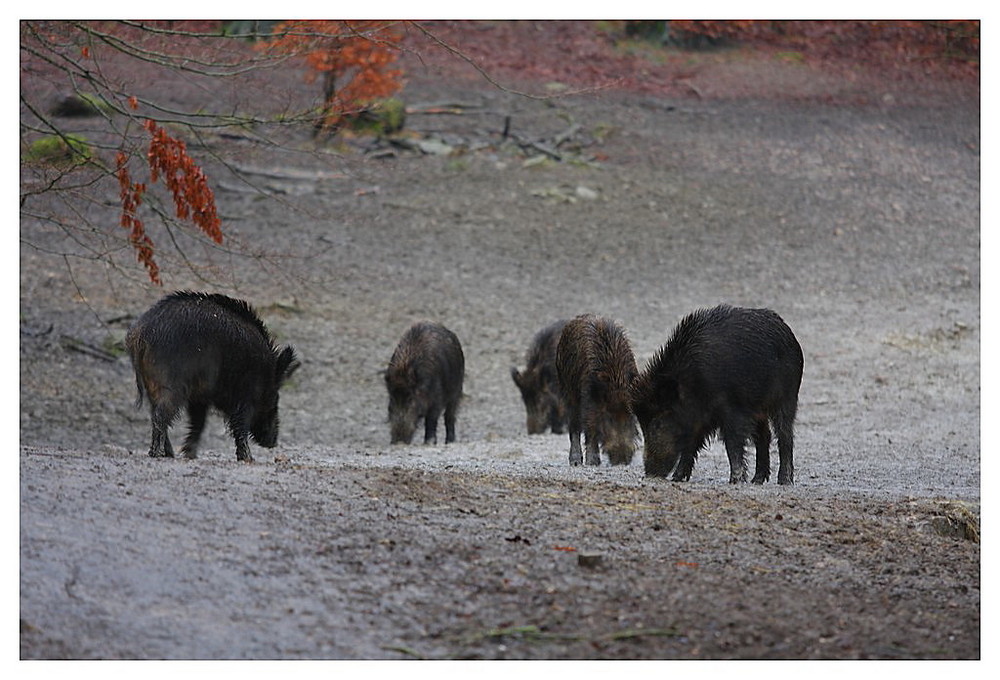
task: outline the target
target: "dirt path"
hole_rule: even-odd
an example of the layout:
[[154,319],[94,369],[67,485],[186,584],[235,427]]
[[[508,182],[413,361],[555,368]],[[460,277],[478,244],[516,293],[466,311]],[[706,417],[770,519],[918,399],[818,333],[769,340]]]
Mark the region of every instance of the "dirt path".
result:
[[[609,92],[545,104],[462,83],[450,89],[414,77],[405,96],[412,103],[458,99],[472,106],[462,115],[411,115],[408,127],[453,153],[295,154],[222,138],[210,140],[215,152],[251,171],[274,200],[263,200],[216,169],[219,204],[232,239],[282,257],[276,266],[213,254],[212,288],[251,299],[280,340],[295,345],[305,365],[282,395],[282,436],[274,452],[255,448],[256,464],[239,465],[217,419],[198,461],[154,461],[147,457],[148,416],[133,408],[134,384],[127,358],[107,360],[93,353],[162,293],[108,278],[103,266],[74,262],[74,278],[89,303],[82,304],[62,262],[22,243],[60,240],[46,225],[22,220],[20,374],[20,646],[22,658],[971,658],[980,657],[980,546],[975,539],[980,493],[979,98],[848,106],[794,100],[670,98]],[[520,399],[509,375],[536,330],[552,319],[594,310],[628,327],[640,367],[685,313],[720,302],[775,308],[796,332],[806,355],[796,442],[796,487],[729,487],[720,443],[703,453],[688,484],[645,480],[640,467],[570,469],[564,436],[525,436]],[[406,325],[419,317],[440,320],[461,337],[467,357],[466,393],[455,446],[389,447],[381,371]],[[541,142],[572,128],[582,148],[558,162],[499,139],[507,116],[518,138]],[[207,287],[182,269],[165,288]]]

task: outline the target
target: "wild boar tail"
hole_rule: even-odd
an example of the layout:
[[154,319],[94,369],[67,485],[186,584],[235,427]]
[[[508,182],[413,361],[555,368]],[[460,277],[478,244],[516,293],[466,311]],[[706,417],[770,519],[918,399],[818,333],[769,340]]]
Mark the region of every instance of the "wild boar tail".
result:
[[143,387],[142,381],[140,377],[137,372],[136,376],[136,380],[137,394],[135,402],[135,408],[138,409],[142,407],[144,400],[145,391]]

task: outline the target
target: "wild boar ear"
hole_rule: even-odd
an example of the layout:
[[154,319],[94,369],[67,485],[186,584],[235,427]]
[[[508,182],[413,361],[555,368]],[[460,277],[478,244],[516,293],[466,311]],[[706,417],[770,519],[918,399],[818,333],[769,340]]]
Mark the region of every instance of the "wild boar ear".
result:
[[277,358],[275,371],[278,384],[280,385],[286,382],[300,366],[301,362],[297,359],[294,351],[291,346],[287,346],[282,349]]
[[511,376],[515,384],[520,388],[522,387],[522,375],[520,371],[515,367],[511,367],[510,372],[511,372]]

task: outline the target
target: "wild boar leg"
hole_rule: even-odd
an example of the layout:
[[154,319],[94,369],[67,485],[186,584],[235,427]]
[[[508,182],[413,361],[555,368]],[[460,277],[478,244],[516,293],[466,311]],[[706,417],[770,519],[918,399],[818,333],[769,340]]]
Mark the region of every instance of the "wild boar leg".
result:
[[189,421],[190,419],[189,430],[181,450],[187,459],[196,459],[199,440],[205,425],[208,408],[206,404],[193,403],[188,406]]

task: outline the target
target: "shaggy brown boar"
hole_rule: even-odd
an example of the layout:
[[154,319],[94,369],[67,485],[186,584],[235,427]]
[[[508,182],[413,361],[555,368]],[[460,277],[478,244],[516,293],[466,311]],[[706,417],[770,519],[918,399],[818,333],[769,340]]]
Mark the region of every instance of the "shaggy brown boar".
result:
[[560,320],[550,324],[539,331],[534,337],[526,354],[526,368],[522,371],[512,366],[511,371],[512,379],[520,391],[526,410],[527,428],[528,434],[541,434],[550,428],[553,434],[562,434],[566,419],[566,411],[558,381],[555,360],[558,342],[567,320]]
[[420,420],[424,421],[424,443],[437,443],[437,421],[443,412],[446,432],[445,443],[454,443],[457,412],[461,398],[464,375],[464,356],[460,342],[455,334],[440,324],[425,322],[419,322],[412,325],[402,337],[389,362],[385,377],[389,398],[388,411],[391,443],[410,443]]
[[581,445],[581,431],[586,435],[587,465],[599,465],[601,447],[607,455],[611,464],[630,464],[634,453],[637,428],[630,407],[629,391],[631,383],[638,373],[632,349],[623,329],[614,321],[592,315],[581,315],[568,322],[562,332],[557,348],[556,364],[560,385],[567,409],[570,444],[569,461],[571,465],[580,465],[583,461]]

